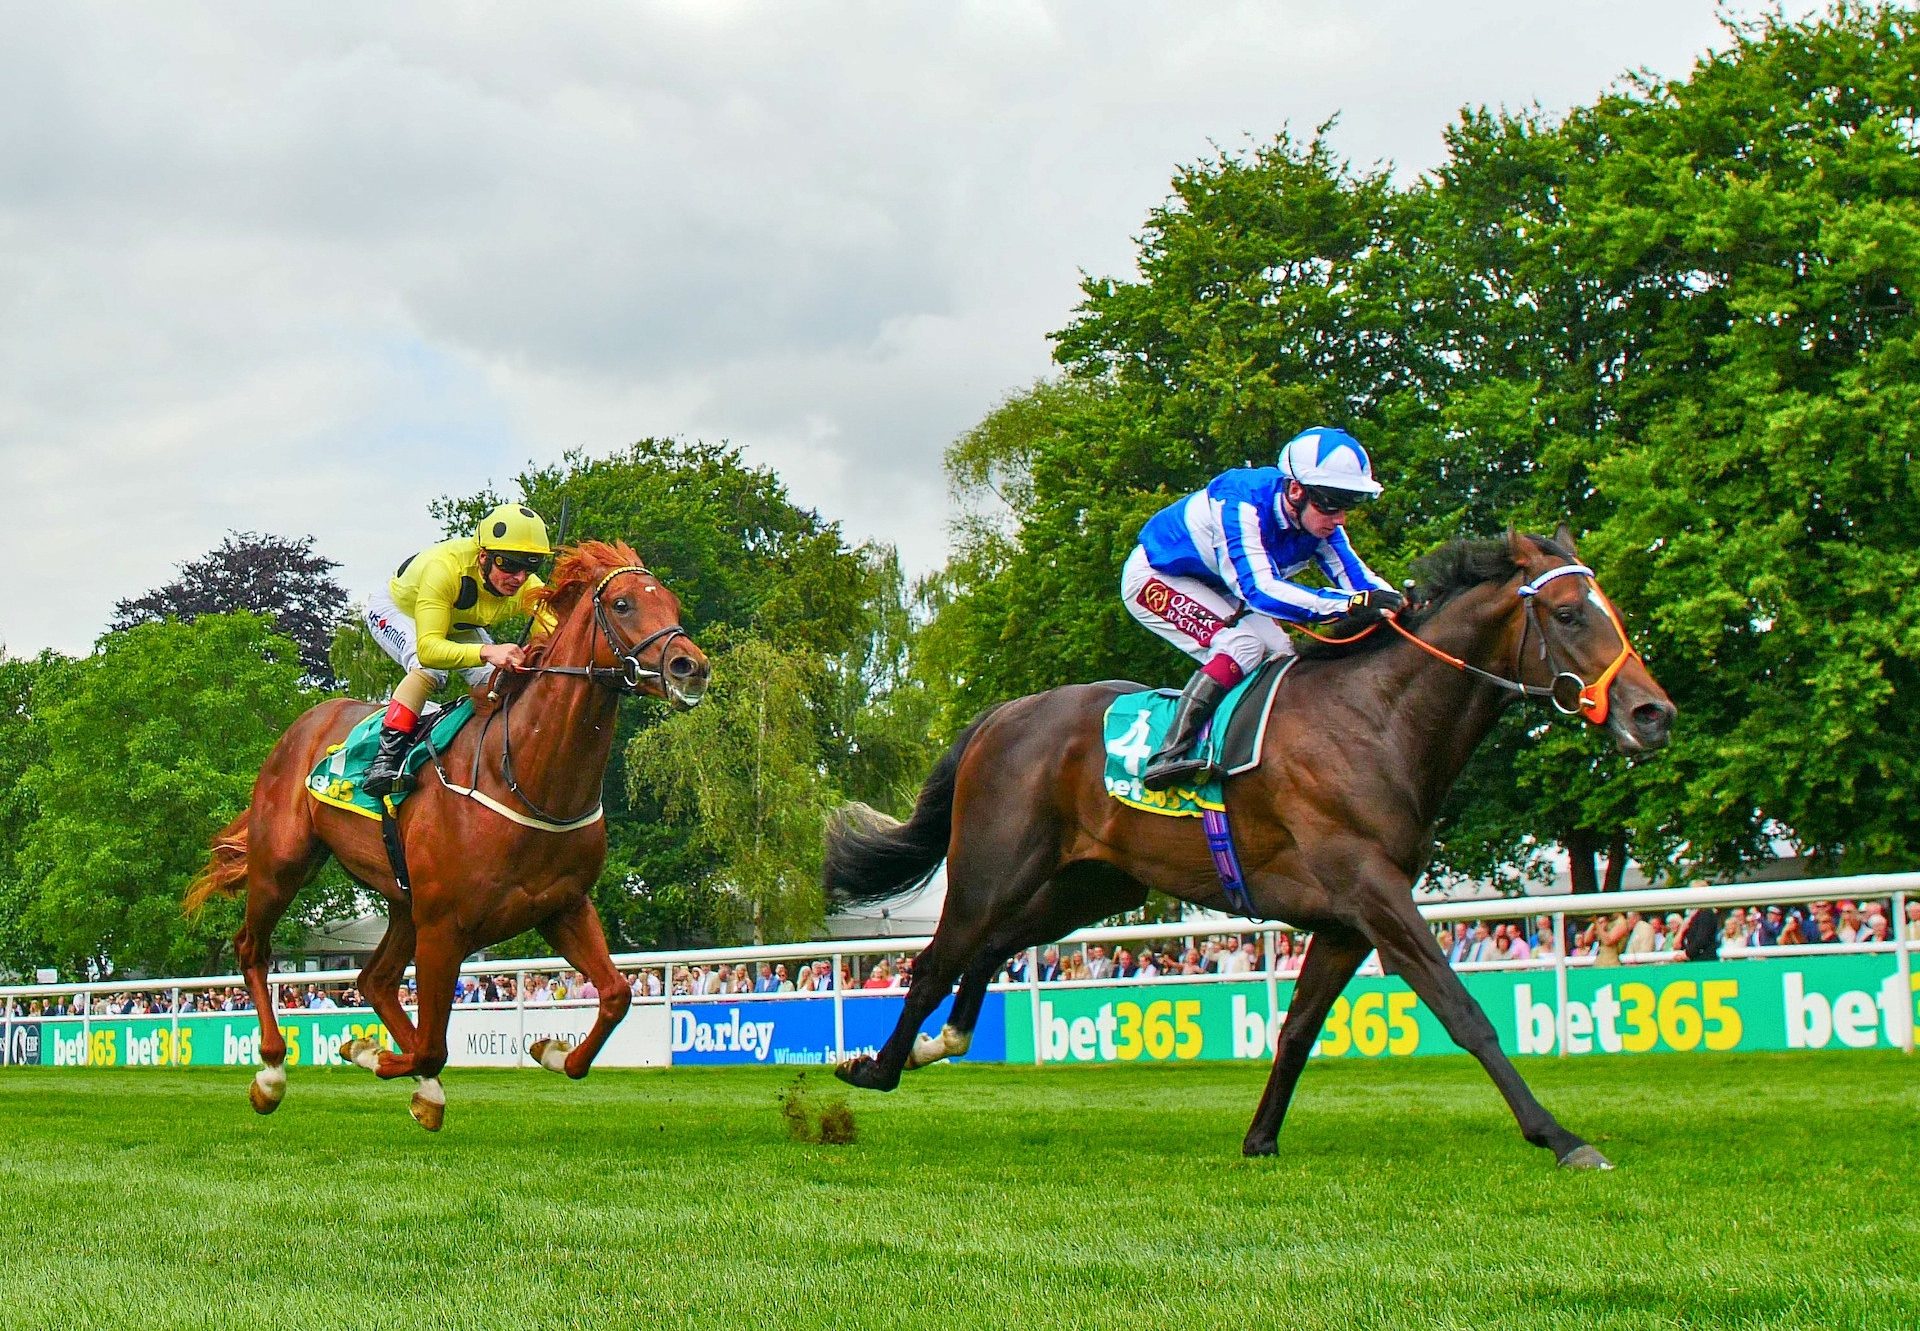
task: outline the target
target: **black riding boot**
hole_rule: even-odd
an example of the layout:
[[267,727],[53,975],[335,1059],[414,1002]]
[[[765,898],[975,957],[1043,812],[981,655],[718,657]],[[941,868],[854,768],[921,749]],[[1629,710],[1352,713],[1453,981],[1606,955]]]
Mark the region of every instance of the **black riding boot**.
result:
[[376,797],[384,797],[400,786],[404,780],[403,762],[413,737],[413,731],[383,726],[379,748],[373,761],[362,777],[360,789]]
[[1147,790],[1162,791],[1176,785],[1197,785],[1215,776],[1215,770],[1207,760],[1188,757],[1188,752],[1204,724],[1230,689],[1203,671],[1197,671],[1187,683],[1178,701],[1173,721],[1163,744],[1149,762],[1142,780]]

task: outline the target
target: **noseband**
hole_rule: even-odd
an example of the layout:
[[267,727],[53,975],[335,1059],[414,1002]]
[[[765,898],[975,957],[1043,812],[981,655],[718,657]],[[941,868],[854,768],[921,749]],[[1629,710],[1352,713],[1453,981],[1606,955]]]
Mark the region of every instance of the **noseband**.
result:
[[[1555,672],[1546,693],[1555,708],[1566,715],[1580,714],[1594,725],[1604,724],[1609,714],[1608,690],[1628,659],[1640,659],[1615,608],[1598,589],[1597,581],[1591,569],[1579,564],[1568,564],[1548,570],[1518,589],[1517,594],[1526,602],[1529,612],[1523,623],[1520,643],[1516,650],[1516,677],[1529,629],[1538,628],[1541,656]],[[1620,652],[1593,683],[1589,684],[1575,671],[1563,668],[1541,618],[1543,612],[1537,594],[1545,585],[1563,576],[1584,576],[1593,583],[1590,598],[1600,606],[1614,627],[1622,645]],[[1562,702],[1559,685],[1563,679],[1577,686],[1577,703],[1572,707]]]

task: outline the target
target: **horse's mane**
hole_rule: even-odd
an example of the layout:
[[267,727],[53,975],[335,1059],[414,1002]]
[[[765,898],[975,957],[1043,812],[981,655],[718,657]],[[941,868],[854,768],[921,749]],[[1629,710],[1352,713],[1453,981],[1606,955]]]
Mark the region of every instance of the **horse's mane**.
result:
[[[1409,630],[1416,630],[1452,597],[1473,587],[1504,581],[1514,575],[1516,568],[1507,538],[1456,539],[1417,559],[1412,568],[1418,583],[1398,621]],[[1373,651],[1400,639],[1391,631],[1375,631],[1345,643],[1335,644],[1307,638],[1297,643],[1298,654],[1304,659],[1338,659]],[[1525,537],[1546,555],[1569,560],[1574,556],[1551,538],[1530,533]]]
[[556,619],[563,621],[573,609],[581,596],[591,592],[607,574],[622,567],[642,566],[643,562],[636,552],[622,541],[607,542],[587,539],[575,545],[562,547],[551,580],[534,595],[533,599],[547,608]]

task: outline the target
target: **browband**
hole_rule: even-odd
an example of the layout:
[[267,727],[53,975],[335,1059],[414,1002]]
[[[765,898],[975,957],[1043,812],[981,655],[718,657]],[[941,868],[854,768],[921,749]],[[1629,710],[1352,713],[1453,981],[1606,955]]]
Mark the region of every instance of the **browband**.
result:
[[1535,595],[1548,583],[1563,576],[1576,575],[1592,578],[1594,575],[1591,569],[1581,564],[1573,563],[1549,569],[1518,589],[1517,594],[1523,598]]

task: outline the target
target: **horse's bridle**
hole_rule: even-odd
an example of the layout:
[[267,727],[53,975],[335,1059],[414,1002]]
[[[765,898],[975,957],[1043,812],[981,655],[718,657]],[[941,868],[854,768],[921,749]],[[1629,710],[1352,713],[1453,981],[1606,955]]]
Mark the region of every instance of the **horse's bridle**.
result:
[[[1441,650],[1398,622],[1397,616],[1388,616],[1382,621],[1421,650],[1455,668],[1501,688],[1526,697],[1546,698],[1563,715],[1582,715],[1591,725],[1604,725],[1609,714],[1608,689],[1629,659],[1640,659],[1614,606],[1599,590],[1593,570],[1581,564],[1571,563],[1548,569],[1515,590],[1526,607],[1512,677],[1485,670]],[[1623,644],[1616,658],[1591,685],[1572,669],[1563,668],[1541,616],[1544,612],[1537,593],[1552,581],[1567,576],[1583,576],[1594,582],[1592,599],[1603,609]],[[1528,684],[1521,678],[1526,640],[1533,629],[1538,629],[1541,657],[1554,672],[1548,685]],[[1353,638],[1321,641],[1352,642],[1374,631],[1371,627]],[[1567,701],[1563,685],[1570,685],[1572,701]]]
[[[623,649],[604,606],[603,592],[616,576],[647,573],[642,565],[618,567],[604,575],[591,593],[596,628],[620,666],[545,665],[526,667],[515,673],[579,676],[619,694],[639,695],[644,680],[659,680],[662,693],[670,700],[688,701],[673,683],[667,668],[667,653],[675,639],[689,637],[678,623],[657,630]],[[514,820],[551,831],[566,831],[598,821],[603,814],[600,802],[583,814],[562,818],[549,813],[518,784],[512,760],[510,711],[513,695],[505,694],[499,710],[488,715],[473,749],[473,773],[467,788],[449,787],[496,808]],[[505,786],[536,815],[531,821],[478,795],[480,766],[486,735],[497,716],[502,719],[501,773]],[[641,665],[641,656],[658,643],[659,671]]]
[[[659,681],[662,692],[671,700],[686,701],[685,696],[675,687],[667,670],[667,654],[676,639],[689,637],[681,625],[675,624],[656,630],[623,650],[605,606],[603,593],[613,579],[624,574],[643,574],[648,572],[642,565],[617,567],[604,575],[591,594],[596,628],[619,666],[536,666],[524,668],[521,673],[570,675],[588,678],[591,682],[631,696],[640,696],[643,683],[649,680]],[[658,671],[641,665],[641,656],[658,643]]]

